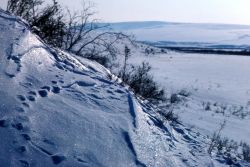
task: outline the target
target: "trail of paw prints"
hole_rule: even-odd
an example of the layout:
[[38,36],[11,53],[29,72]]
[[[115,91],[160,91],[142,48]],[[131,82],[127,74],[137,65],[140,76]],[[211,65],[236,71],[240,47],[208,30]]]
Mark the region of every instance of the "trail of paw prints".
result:
[[[24,94],[20,94],[16,96],[17,100],[22,104],[14,109],[17,113],[18,111],[17,118],[10,119],[12,118],[5,119],[1,119],[0,122],[0,128],[8,128],[14,131],[16,135],[18,136],[14,138],[13,144],[15,145],[15,162],[14,162],[16,166],[24,167],[28,167],[33,165],[26,156],[30,154],[29,149],[31,147],[35,147],[35,146],[32,142],[31,131],[29,128],[29,117],[25,116],[32,106],[32,104],[37,102],[40,98],[45,98],[49,96],[49,94],[56,94],[60,93],[61,89],[58,85],[56,81],[52,81],[50,86],[46,85],[36,90],[32,90]],[[54,164],[58,164],[64,161],[66,158],[61,155],[53,154],[47,154],[45,155],[50,156],[51,160]],[[44,149],[37,147],[36,147],[40,152],[45,153]]]
[[[0,120],[0,128],[10,128],[16,132],[17,136],[14,142],[16,146],[15,151],[15,161],[16,159],[15,166],[26,167],[32,166],[32,162],[26,157],[32,153],[28,150],[31,148],[36,150],[44,155],[48,156],[51,160],[53,164],[57,165],[63,163],[67,158],[63,154],[51,151],[50,149],[48,152],[47,147],[36,144],[35,140],[32,136],[32,131],[28,128],[29,122],[29,118],[27,117],[20,119],[14,119],[16,120],[6,119]],[[62,90],[61,84],[65,84],[62,77],[60,74],[55,77],[55,80],[52,80],[50,84],[39,87],[41,88],[31,90],[26,93],[17,95],[16,98],[20,103],[20,107],[16,107],[16,111],[21,115],[27,115],[28,111],[32,111],[31,109],[35,103],[39,102],[39,99],[45,98],[49,98],[49,96],[53,95],[60,94]]]
[[109,96],[110,99],[116,100],[120,101],[120,100],[125,98],[127,97],[127,93],[126,90],[125,90],[122,88],[115,86],[113,87],[107,87],[106,91]]
[[[13,163],[17,166],[24,167],[30,167],[34,161],[32,163],[28,157],[33,153],[30,152],[30,148],[35,149],[43,154],[50,157],[51,161],[56,165],[61,163],[67,159],[64,155],[56,153],[51,153],[44,148],[37,145],[36,145],[34,141],[32,141],[31,130],[29,125],[30,121],[28,116],[24,116],[27,108],[31,107],[31,103],[35,103],[38,99],[38,98],[42,98],[47,97],[49,93],[57,93],[61,92],[59,87],[55,85],[56,86],[44,86],[39,89],[40,90],[34,91],[30,91],[25,95],[17,95],[17,97],[22,104],[24,106],[17,108],[17,112],[21,113],[19,114],[21,115],[16,118],[12,119],[4,119],[0,120],[0,128],[9,128],[13,130],[17,135],[18,136],[14,138],[13,144],[15,145],[15,152],[14,156],[15,162]],[[49,143],[47,142],[49,141],[45,140],[43,141]]]
[[2,118],[0,121],[0,128],[10,129],[8,130],[13,131],[14,131],[17,136],[11,139],[14,146],[14,150],[13,148],[14,153],[13,158],[14,158],[13,162],[15,166],[26,167],[30,167],[30,164],[28,160],[25,160],[28,158],[25,158],[26,154],[30,152],[29,151],[27,145],[29,140],[31,140],[31,138],[29,135],[30,129],[28,125],[29,123],[29,118],[26,116],[17,115],[17,116],[10,118]]
[[[16,111],[21,112],[25,112],[27,109],[28,111],[31,106],[32,108],[32,103],[36,103],[39,98],[45,98],[49,96],[49,95],[58,94],[61,92],[62,88],[62,87],[59,85],[64,84],[63,78],[63,74],[58,73],[58,74],[55,75],[55,80],[52,80],[50,84],[42,86],[40,88],[32,90],[26,93],[17,95],[16,97],[19,101],[21,103],[21,107],[17,107]],[[34,84],[30,83],[27,85],[28,84],[23,85],[27,88],[29,88]]]
[[[19,135],[19,137],[12,142],[15,144],[15,153],[14,157],[16,166],[25,167],[29,167],[34,165],[31,164],[38,163],[40,162],[33,162],[35,161],[29,158],[32,154],[31,150],[35,150],[46,156],[50,158],[52,163],[56,165],[63,163],[66,159],[67,159],[65,155],[54,151],[53,147],[57,146],[51,141],[47,139],[41,139],[39,143],[39,144],[36,144],[35,140],[30,134],[30,130],[27,125],[28,122],[23,122],[19,119],[9,124],[9,126],[16,130]],[[26,119],[26,121],[29,121],[28,118],[22,118],[22,120]],[[46,144],[51,146],[49,147],[45,146]],[[40,142],[44,143],[42,145]],[[46,149],[51,148],[48,150]]]
[[[25,95],[17,95],[16,98],[21,102],[22,106],[23,107],[18,107],[17,106],[16,111],[20,112],[24,112],[32,106],[33,105],[31,104],[36,102],[38,98],[44,98],[49,96],[49,94],[59,94],[61,91],[61,87],[56,84],[52,85],[53,86],[44,86],[39,89],[35,91],[30,91]],[[55,81],[53,82],[55,83]]]

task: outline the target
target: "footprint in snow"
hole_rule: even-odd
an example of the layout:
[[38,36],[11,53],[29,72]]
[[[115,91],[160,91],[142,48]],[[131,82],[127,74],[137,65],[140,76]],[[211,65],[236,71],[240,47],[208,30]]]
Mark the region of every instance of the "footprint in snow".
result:
[[52,155],[51,158],[54,164],[58,165],[59,164],[66,160],[66,157],[64,155],[60,154],[54,154],[56,155]]
[[15,111],[22,113],[25,112],[25,109],[21,107],[17,107],[16,106]]
[[42,89],[38,91],[38,92],[41,97],[47,97],[48,96],[48,92],[52,91],[54,94],[59,94],[61,90],[62,89],[58,86],[52,86],[52,90],[50,86],[45,86],[41,88]]
[[27,141],[30,141],[31,139],[31,138],[28,134],[24,133],[25,134],[21,134],[22,138]]
[[9,126],[11,122],[11,121],[7,119],[4,119],[0,120],[0,126],[1,128],[5,128],[9,127]]
[[57,84],[57,81],[51,81],[52,84]]
[[30,95],[26,98],[30,101],[33,102],[36,100],[34,96]]
[[41,87],[41,89],[46,90],[47,90],[49,93],[51,89],[50,86],[45,86]]
[[25,101],[26,100],[25,96],[21,95],[17,95],[17,98],[21,101]]
[[48,94],[47,90],[42,89],[38,91],[39,95],[42,97],[47,97],[48,95]]
[[22,167],[30,167],[30,163],[29,165],[28,161],[24,160],[19,160],[19,162],[21,166]]
[[96,99],[99,99],[100,100],[104,98],[105,97],[101,97],[95,94],[87,94],[90,96]]
[[25,116],[20,116],[16,117],[11,123],[11,126],[15,129],[19,131],[25,132],[23,131],[29,131],[29,127],[25,126],[24,124],[29,122],[29,117]]
[[13,74],[11,74],[7,72],[5,72],[5,75],[9,77],[10,78],[14,78],[16,76]]
[[19,131],[23,131],[24,129],[24,125],[21,123],[14,123],[13,122],[12,127]]
[[37,93],[35,91],[31,91],[27,93],[30,95],[37,96]]
[[24,102],[23,101],[22,105],[27,108],[29,108],[30,107],[28,103]]
[[126,92],[122,91],[124,90],[118,89],[114,92],[116,92],[120,94],[124,94]]
[[114,95],[113,91],[109,90],[107,90],[107,93]]
[[56,94],[60,93],[61,89],[61,88],[57,86],[53,86],[52,91],[52,92]]
[[27,150],[26,146],[19,146],[16,150],[18,153],[22,154],[26,152],[27,152]]
[[[22,102],[22,105],[27,108],[29,108],[30,107],[28,103],[26,101],[26,97],[22,95],[17,95],[17,99]],[[17,106],[16,111],[20,112],[24,112],[26,110],[22,109],[24,108],[18,107]],[[30,101],[35,100],[30,98],[32,97],[30,97],[29,95],[28,98]]]

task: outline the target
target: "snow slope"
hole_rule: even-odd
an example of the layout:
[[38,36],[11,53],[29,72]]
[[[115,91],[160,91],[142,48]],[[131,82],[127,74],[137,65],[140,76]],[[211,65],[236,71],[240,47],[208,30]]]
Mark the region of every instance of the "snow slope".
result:
[[208,47],[223,48],[228,47],[232,48],[236,47],[245,48],[249,48],[250,44],[250,26],[244,25],[239,25],[217,24],[206,24],[184,23],[158,22],[155,22],[130,22],[112,23],[110,24],[113,29],[117,31],[121,31],[134,34],[139,41],[143,41],[152,42],[160,46],[177,47]]
[[[227,161],[219,159],[213,159],[207,154],[206,149],[207,138],[180,124],[172,126],[167,122],[162,122],[159,116],[150,105],[136,99],[132,93],[122,86],[114,81],[107,79],[108,70],[96,63],[61,51],[50,48],[41,42],[36,36],[32,34],[24,21],[0,10],[0,17],[0,135],[0,167],[52,167],[56,166],[79,167],[83,166],[96,167],[104,166],[111,167],[121,167],[144,166],[155,167],[174,166],[227,166]],[[242,166],[248,166],[242,161]]]

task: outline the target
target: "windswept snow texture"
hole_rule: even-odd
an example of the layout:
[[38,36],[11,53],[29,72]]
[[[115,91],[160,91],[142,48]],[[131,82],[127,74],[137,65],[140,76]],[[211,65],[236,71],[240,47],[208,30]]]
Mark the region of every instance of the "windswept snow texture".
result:
[[52,167],[56,166],[69,167],[122,167],[145,166],[153,167],[217,166],[226,166],[225,161],[212,160],[206,152],[206,144],[207,138],[186,128],[182,125],[171,126],[166,122],[161,122],[152,108],[142,102],[138,102],[132,94],[122,86],[105,78],[109,72],[103,67],[86,59],[76,58],[72,55],[52,49],[43,44],[35,35],[31,34],[27,25],[20,19],[0,11],[0,130],[0,167]]
[[205,24],[183,23],[159,22],[122,22],[120,23],[110,23],[111,27],[115,30],[134,34],[139,41],[146,41],[154,44],[158,46],[177,47],[200,47],[219,48],[223,49],[228,48],[228,49],[233,48],[249,49],[250,45],[250,26],[244,25],[239,25],[217,24]]

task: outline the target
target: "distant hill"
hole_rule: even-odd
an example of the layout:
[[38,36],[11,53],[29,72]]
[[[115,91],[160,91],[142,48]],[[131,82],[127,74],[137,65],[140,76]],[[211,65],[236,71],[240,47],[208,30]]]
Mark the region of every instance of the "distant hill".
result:
[[212,24],[190,23],[174,23],[170,22],[150,21],[145,22],[128,22],[110,23],[111,28],[116,31],[120,31],[134,34],[139,41],[145,41],[156,44],[162,46],[167,46],[190,47],[201,47],[230,48],[234,49],[238,48],[243,49],[249,48],[250,44],[250,26],[246,25],[220,24]]

